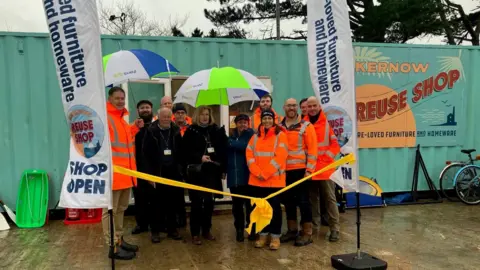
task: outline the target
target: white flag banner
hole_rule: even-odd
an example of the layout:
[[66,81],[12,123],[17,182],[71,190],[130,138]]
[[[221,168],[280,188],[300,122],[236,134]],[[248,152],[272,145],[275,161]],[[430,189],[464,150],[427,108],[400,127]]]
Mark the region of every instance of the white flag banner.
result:
[[54,61],[56,68],[65,114],[70,132],[70,151],[69,160],[61,191],[59,206],[67,208],[89,209],[94,208],[111,208],[111,193],[112,181],[111,151],[105,103],[104,83],[99,22],[95,0],[78,0],[64,1],[44,0],[43,4],[49,31]]
[[[356,108],[354,73],[354,58],[347,2],[343,0],[308,0],[307,5],[308,31],[308,55],[310,75],[314,92],[319,101],[331,127],[338,139],[342,154],[353,153],[358,160]],[[332,175],[336,183],[352,191],[358,191],[358,161],[354,165],[343,165]]]

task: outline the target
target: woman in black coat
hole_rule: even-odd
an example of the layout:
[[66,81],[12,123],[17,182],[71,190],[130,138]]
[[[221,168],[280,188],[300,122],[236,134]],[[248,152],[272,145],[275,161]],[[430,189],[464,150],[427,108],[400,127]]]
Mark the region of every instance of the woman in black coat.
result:
[[[222,177],[226,173],[227,159],[227,144],[228,140],[224,126],[220,128],[214,123],[211,107],[201,106],[196,111],[193,118],[192,125],[186,130],[182,139],[182,149],[188,183],[205,187],[221,191],[223,190],[222,181]],[[201,245],[200,232],[206,240],[215,240],[215,237],[211,234],[212,218],[214,207],[214,199],[223,197],[211,193],[189,190],[189,196],[191,203],[190,228],[193,243],[197,245]]]

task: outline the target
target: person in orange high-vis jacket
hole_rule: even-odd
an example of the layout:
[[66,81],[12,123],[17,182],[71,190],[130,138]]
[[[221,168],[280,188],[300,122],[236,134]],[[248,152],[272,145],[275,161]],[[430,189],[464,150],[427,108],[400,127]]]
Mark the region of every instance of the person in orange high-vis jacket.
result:
[[261,114],[263,110],[267,110],[268,109],[272,111],[275,115],[275,124],[279,124],[279,121],[283,120],[276,114],[275,109],[274,111],[272,107],[273,101],[272,96],[268,94],[265,94],[260,100],[259,107],[256,108],[253,115],[251,117],[250,125],[249,127],[253,129],[256,133],[258,127],[261,123]]
[[[125,106],[125,93],[123,89],[119,87],[114,87],[109,90],[108,101],[106,105],[110,140],[111,141],[112,161],[113,165],[124,167],[132,170],[136,170],[135,149],[134,137],[139,130],[144,124],[142,119],[137,119],[134,124],[130,125],[122,118],[129,114]],[[129,244],[123,240],[123,224],[124,212],[128,208],[132,186],[136,186],[136,178],[116,173],[113,173],[112,198],[114,225],[114,233],[115,249],[109,253],[109,257],[117,259],[126,260],[132,259],[136,256],[135,252],[138,251],[138,246]],[[108,209],[103,209],[102,220],[103,230],[106,242],[110,244],[110,226]]]
[[[274,122],[275,115],[272,110],[267,109],[263,111],[261,116],[262,122],[259,128],[258,133],[253,135],[248,144],[246,151],[246,157],[247,163],[250,173],[248,185],[252,186],[252,192],[255,197],[263,198],[286,186],[286,177],[285,172],[288,153],[287,146],[288,142],[286,134],[282,128]],[[261,248],[267,244],[269,234],[271,238],[269,245],[271,250],[275,250],[279,248],[280,242],[282,219],[282,213],[279,195],[268,200],[273,210],[273,216],[270,224],[261,231],[254,247]]]
[[[337,202],[335,194],[335,183],[330,178],[331,174],[335,172],[335,168],[312,177],[310,192],[310,198],[312,206],[313,222],[320,227],[321,222],[319,194],[321,193],[326,206],[330,231],[329,241],[334,242],[339,241],[339,211],[337,206]],[[326,116],[322,110],[319,102],[316,97],[309,97],[307,101],[308,109],[308,114],[305,119],[312,123],[316,131],[318,152],[317,162],[315,172],[334,162],[336,156],[340,151],[340,146],[336,137],[327,120]]]
[[[289,185],[315,172],[318,151],[317,146],[317,139],[315,129],[311,123],[298,117],[298,107],[296,99],[290,98],[285,101],[284,106],[285,117],[280,125],[285,128],[288,140],[288,154],[286,172],[286,185]],[[310,181],[306,181],[283,194],[282,199],[284,205],[287,218],[288,232],[281,237],[281,242],[295,241],[295,246],[304,246],[312,243],[312,235],[313,231],[312,218],[312,209],[309,197]],[[297,219],[297,206],[300,208],[302,230],[300,235],[299,233]]]

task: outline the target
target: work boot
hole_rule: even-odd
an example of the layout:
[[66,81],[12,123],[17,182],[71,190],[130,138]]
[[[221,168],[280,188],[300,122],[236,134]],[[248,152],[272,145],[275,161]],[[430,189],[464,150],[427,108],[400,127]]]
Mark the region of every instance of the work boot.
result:
[[255,243],[255,247],[257,248],[261,248],[265,247],[266,243],[267,245],[268,235],[258,235],[258,238]]
[[204,233],[202,234],[203,238],[208,240],[212,241],[216,240],[215,236],[212,236],[214,235],[210,232],[206,232],[208,233]]
[[339,231],[333,230],[332,230],[329,237],[329,241],[332,242],[336,242],[338,241],[340,237],[339,236]]
[[145,232],[149,231],[148,230],[148,228],[142,227],[138,225],[137,225],[132,231],[131,233],[135,235],[138,234]]
[[124,241],[123,237],[121,238],[121,242],[120,246],[123,247],[121,248],[127,251],[136,252],[140,249],[139,248],[137,245],[133,245],[128,243]]
[[280,237],[280,239],[281,243],[285,243],[290,241],[294,241],[296,238],[298,234],[298,229],[296,220],[288,220],[287,222],[288,231]]
[[161,241],[160,234],[157,232],[153,233],[152,232],[151,239],[152,243],[160,243]]
[[244,231],[242,230],[237,230],[236,233],[236,241],[239,242],[244,242]]
[[179,234],[177,230],[175,230],[173,231],[168,233],[167,236],[167,237],[172,239],[175,240],[181,240],[183,239],[181,235]]
[[192,243],[195,245],[202,245],[202,241],[201,241],[199,236],[192,236]]
[[311,222],[307,222],[302,225],[302,230],[300,234],[297,237],[295,241],[295,246],[305,246],[310,244],[313,243],[312,237],[313,229],[313,225]]
[[112,251],[112,249],[110,249],[108,257],[111,259],[122,260],[130,260],[136,257],[136,256],[135,252],[128,251],[124,249],[119,245],[117,244],[114,249],[116,251]]
[[269,246],[271,250],[278,250],[280,246],[280,237],[272,237]]

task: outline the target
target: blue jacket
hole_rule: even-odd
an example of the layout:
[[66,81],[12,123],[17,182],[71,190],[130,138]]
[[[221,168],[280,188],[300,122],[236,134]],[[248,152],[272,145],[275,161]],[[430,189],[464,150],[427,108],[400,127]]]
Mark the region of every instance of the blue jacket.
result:
[[248,144],[250,139],[254,133],[253,129],[250,128],[242,132],[241,136],[238,136],[238,132],[236,129],[233,131],[233,135],[229,137],[228,150],[227,182],[227,187],[230,188],[231,187],[244,186],[248,185],[249,175],[249,171],[246,160],[246,148]]

